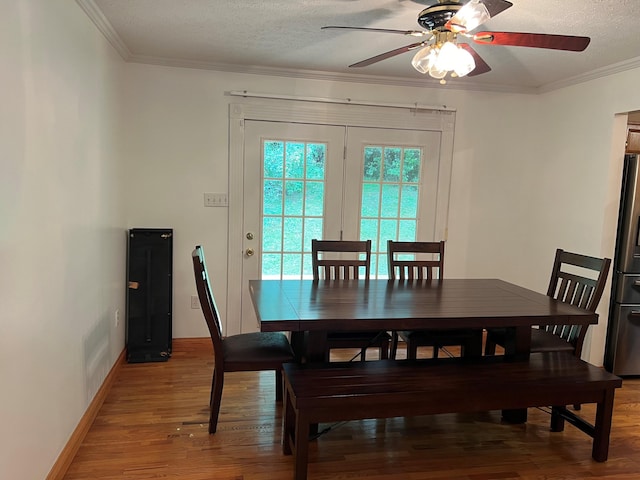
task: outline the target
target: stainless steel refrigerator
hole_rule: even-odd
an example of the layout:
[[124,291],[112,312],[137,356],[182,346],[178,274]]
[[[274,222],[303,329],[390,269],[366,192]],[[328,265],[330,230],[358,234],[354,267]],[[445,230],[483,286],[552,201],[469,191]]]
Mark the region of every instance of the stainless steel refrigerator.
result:
[[604,365],[607,370],[617,375],[623,376],[640,375],[640,155],[629,154],[625,155],[614,263],[611,298]]

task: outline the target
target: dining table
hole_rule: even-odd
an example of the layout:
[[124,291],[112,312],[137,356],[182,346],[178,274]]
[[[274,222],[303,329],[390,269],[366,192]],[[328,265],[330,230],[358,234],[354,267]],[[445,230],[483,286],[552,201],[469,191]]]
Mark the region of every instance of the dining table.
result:
[[[501,279],[445,279],[424,280],[389,280],[385,279],[365,280],[351,279],[329,280],[286,279],[282,280],[249,280],[249,288],[260,330],[265,332],[282,331],[290,332],[292,345],[298,362],[320,362],[325,360],[328,331],[383,332],[397,330],[445,330],[458,329],[473,330],[480,333],[486,328],[506,328],[505,357],[507,361],[526,360],[530,353],[532,326],[559,325],[582,325],[597,324],[597,314]],[[502,410],[502,418],[509,423],[525,423],[527,418],[527,409]],[[477,347],[465,347],[464,357],[482,356],[482,336],[478,335]]]
[[[597,314],[554,299],[548,296],[500,279],[439,279],[411,281],[378,279],[374,280],[249,280],[249,290],[261,331],[291,331],[291,341],[299,361],[322,361],[325,357],[327,332],[344,331],[443,330],[457,329],[480,330],[490,328],[506,328],[508,332],[504,355],[514,359],[527,358],[530,350],[531,327],[535,325],[582,325],[597,324]],[[481,348],[465,351],[465,355],[482,355]]]

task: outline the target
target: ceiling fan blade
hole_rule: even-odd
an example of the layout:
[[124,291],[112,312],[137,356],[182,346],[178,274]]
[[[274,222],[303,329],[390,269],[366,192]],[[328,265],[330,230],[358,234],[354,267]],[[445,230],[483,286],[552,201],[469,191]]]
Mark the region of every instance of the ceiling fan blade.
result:
[[[466,32],[472,30],[489,19],[494,17],[505,10],[509,8],[513,5],[510,1],[504,0],[479,0],[477,4],[470,2],[466,4],[446,23],[445,27],[450,30],[456,32]],[[482,6],[486,7],[486,12],[479,13],[482,11]],[[475,14],[470,13],[475,11]],[[488,12],[488,18],[486,15]]]
[[413,44],[407,45],[375,56],[359,62],[349,65],[349,67],[364,67],[378,62],[418,48],[424,46],[426,42],[419,42]]
[[431,33],[426,31],[410,30],[398,30],[392,29],[374,28],[364,27],[342,26],[324,26],[320,29],[334,29],[353,30],[374,32],[381,33],[389,33],[420,37],[424,36],[431,35]]
[[476,65],[475,69],[470,72],[465,76],[474,76],[489,72],[492,69],[469,44],[463,43],[459,43],[458,46],[468,51],[473,57]]
[[473,39],[476,43],[496,45],[517,46],[572,51],[580,52],[586,49],[590,42],[590,37],[544,34],[513,32],[480,32],[473,35]]

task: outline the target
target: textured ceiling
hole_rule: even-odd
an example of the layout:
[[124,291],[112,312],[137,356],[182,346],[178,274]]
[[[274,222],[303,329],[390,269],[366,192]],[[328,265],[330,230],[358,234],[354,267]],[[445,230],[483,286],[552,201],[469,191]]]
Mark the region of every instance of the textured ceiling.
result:
[[[128,61],[235,71],[292,74],[317,78],[330,77],[407,85],[429,83],[433,81],[414,70],[410,64],[413,53],[405,53],[370,66],[356,69],[347,67],[353,63],[414,42],[416,38],[399,35],[354,31],[320,30],[323,25],[344,25],[407,30],[420,28],[416,20],[426,0],[76,0]],[[640,29],[636,24],[640,18],[640,0],[512,0],[513,6],[491,19],[477,30],[512,31],[589,36],[592,40],[587,49],[579,53],[518,47],[474,45],[475,49],[492,68],[491,72],[471,78],[454,79],[445,87],[505,91],[535,91],[549,89],[607,73],[640,66]]]

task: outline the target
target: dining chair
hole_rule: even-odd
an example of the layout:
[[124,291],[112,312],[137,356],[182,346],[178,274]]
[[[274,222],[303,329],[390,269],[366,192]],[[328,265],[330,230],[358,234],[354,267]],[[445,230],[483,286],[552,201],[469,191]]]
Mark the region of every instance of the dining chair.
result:
[[[547,296],[595,313],[604,290],[611,261],[609,258],[598,258],[557,249],[547,292]],[[533,327],[530,352],[565,351],[571,353],[580,358],[584,340],[588,326],[574,325],[550,325],[543,327]],[[485,345],[485,355],[495,355],[496,344],[504,348],[508,339],[506,329],[488,329]]]
[[193,266],[199,301],[208,327],[213,345],[213,352],[214,360],[210,404],[209,433],[212,434],[216,431],[224,382],[224,376],[226,372],[248,371],[275,371],[276,383],[275,396],[277,401],[282,401],[283,392],[282,373],[282,363],[294,361],[294,354],[287,338],[283,332],[256,332],[239,334],[223,337],[219,314],[212,292],[202,247],[197,245],[192,253]]
[[[314,281],[323,281],[357,279],[369,280],[370,276],[371,250],[371,240],[358,241],[326,240],[312,239],[312,265]],[[337,349],[356,348],[360,350],[360,360],[365,361],[367,348],[377,348],[380,352],[379,359],[388,359],[391,336],[385,331],[377,332],[327,332],[327,348],[324,360],[329,361],[331,349]]]
[[[388,240],[387,245],[389,279],[403,281],[428,281],[443,278],[445,242],[405,242]],[[458,330],[442,330],[438,331],[413,330],[409,331],[393,331],[392,336],[390,357],[395,360],[399,339],[405,341],[407,352],[407,359],[416,359],[418,347],[431,347],[433,351],[433,358],[437,358],[439,350],[446,346],[460,346],[463,351],[474,343],[481,346],[482,336],[482,331]]]

